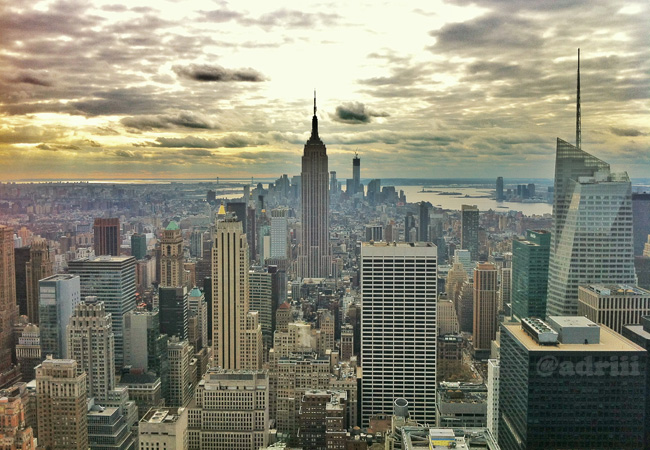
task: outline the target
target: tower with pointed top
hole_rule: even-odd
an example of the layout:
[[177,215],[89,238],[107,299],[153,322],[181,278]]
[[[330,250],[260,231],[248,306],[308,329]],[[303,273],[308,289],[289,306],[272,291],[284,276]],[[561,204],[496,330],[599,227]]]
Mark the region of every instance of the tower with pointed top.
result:
[[581,149],[580,104],[580,81],[578,68],[576,135],[576,146],[557,138],[554,188],[553,219],[549,265],[546,316],[577,315],[579,285],[595,283],[616,284],[635,284],[633,247],[631,183],[627,173],[611,173],[609,164],[597,158]]
[[301,185],[302,189],[302,237],[297,269],[299,278],[325,278],[329,276],[331,271],[331,259],[329,243],[329,183],[328,158],[325,147],[318,134],[318,120],[316,114],[316,97],[314,94],[314,114],[312,120],[311,136],[305,145],[302,160]]

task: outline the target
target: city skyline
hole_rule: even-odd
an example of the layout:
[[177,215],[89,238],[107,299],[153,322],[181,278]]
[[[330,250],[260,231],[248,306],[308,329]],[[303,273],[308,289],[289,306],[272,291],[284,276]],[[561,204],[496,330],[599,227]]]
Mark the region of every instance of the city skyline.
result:
[[307,11],[302,3],[287,1],[266,5],[253,1],[217,4],[199,3],[193,9],[143,0],[129,8],[101,1],[59,3],[44,1],[28,7],[13,4],[0,11],[3,48],[0,73],[0,156],[3,160],[2,181],[50,179],[113,179],[265,177],[300,173],[299,157],[307,134],[312,88],[318,89],[321,132],[327,139],[331,167],[342,180],[351,176],[350,162],[357,150],[364,163],[362,178],[472,176],[552,176],[555,137],[572,141],[575,131],[575,79],[577,48],[581,48],[583,147],[634,178],[648,173],[648,77],[649,60],[647,6],[645,2],[532,2],[419,2],[406,8],[390,4],[322,4]]

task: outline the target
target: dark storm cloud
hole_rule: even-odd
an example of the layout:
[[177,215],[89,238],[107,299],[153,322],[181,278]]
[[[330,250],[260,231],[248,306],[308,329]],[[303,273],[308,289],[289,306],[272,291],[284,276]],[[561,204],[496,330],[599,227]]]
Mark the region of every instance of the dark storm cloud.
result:
[[150,90],[134,88],[119,88],[108,91],[96,92],[93,99],[78,101],[71,104],[79,113],[90,116],[130,114],[146,113],[160,109],[160,104],[161,98],[154,95]]
[[611,127],[610,129],[611,133],[617,136],[626,137],[631,137],[646,136],[647,134],[640,131],[636,129],[630,128],[621,128]]
[[503,51],[507,49],[514,49],[532,51],[541,47],[543,42],[538,23],[510,14],[490,14],[466,22],[449,24],[444,26],[439,30],[433,31],[429,34],[436,38],[436,44],[429,49],[435,52],[447,52],[474,53],[481,54],[487,49],[499,49]]
[[188,111],[185,111],[174,114],[133,116],[121,119],[120,122],[127,127],[140,130],[167,129],[176,127],[200,129],[219,129],[220,127],[207,117],[201,114]]
[[52,86],[52,82],[47,74],[37,72],[33,71],[27,71],[20,73],[14,77],[9,79],[10,82],[17,83],[22,83],[34,85],[47,87]]
[[179,77],[202,82],[230,82],[234,81],[241,82],[258,82],[265,81],[265,77],[257,71],[251,68],[237,69],[233,70],[224,68],[216,65],[205,65],[191,64],[187,66],[176,65],[171,68]]
[[220,148],[244,148],[267,144],[265,140],[244,135],[232,134],[219,139],[208,139],[191,136],[187,136],[182,138],[174,138],[160,137],[154,142],[136,144],[135,146],[145,146],[171,148],[195,148],[199,149]]
[[388,113],[376,112],[372,111],[362,103],[358,102],[351,102],[349,103],[345,103],[336,107],[336,111],[334,116],[334,120],[340,122],[350,124],[358,124],[369,123],[373,117],[387,117]]

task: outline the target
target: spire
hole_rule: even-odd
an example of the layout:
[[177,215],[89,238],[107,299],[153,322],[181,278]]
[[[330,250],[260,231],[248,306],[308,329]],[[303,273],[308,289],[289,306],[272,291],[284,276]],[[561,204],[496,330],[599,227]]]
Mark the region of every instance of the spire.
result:
[[312,120],[312,128],[310,140],[319,140],[318,131],[318,120],[316,114],[317,110],[316,103],[316,90],[314,90],[314,114]]
[[578,58],[577,81],[577,99],[576,122],[576,146],[579,150],[581,147],[581,121],[580,88],[580,49],[578,49]]

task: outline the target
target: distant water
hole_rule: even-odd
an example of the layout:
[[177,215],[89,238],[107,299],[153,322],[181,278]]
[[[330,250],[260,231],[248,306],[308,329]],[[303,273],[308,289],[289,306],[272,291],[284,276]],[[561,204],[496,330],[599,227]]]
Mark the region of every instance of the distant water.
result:
[[[403,190],[405,191],[407,202],[412,203],[423,201],[427,201],[437,207],[450,210],[460,210],[462,204],[471,205],[476,205],[480,211],[486,211],[491,209],[497,212],[519,211],[527,216],[548,214],[552,214],[552,205],[547,203],[498,202],[493,198],[468,198],[463,196],[468,195],[472,197],[494,196],[495,189],[470,187],[442,186],[435,186],[427,187],[426,190],[440,191],[438,192],[420,192],[423,186],[396,186],[396,191]],[[441,192],[456,192],[461,195],[441,195]]]

